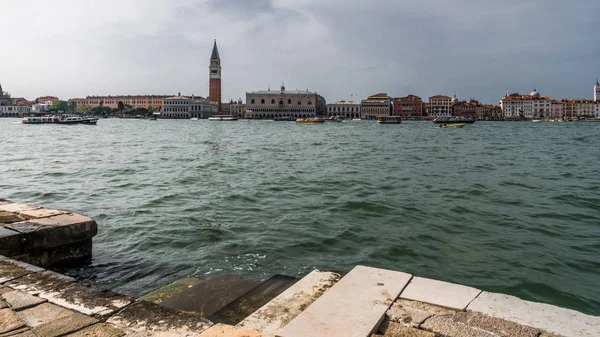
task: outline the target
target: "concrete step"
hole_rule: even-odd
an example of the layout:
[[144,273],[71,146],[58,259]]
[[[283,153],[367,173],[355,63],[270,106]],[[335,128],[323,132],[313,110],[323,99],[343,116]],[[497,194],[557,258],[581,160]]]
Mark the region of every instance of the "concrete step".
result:
[[277,335],[285,337],[304,337],[309,336],[330,337],[343,336],[366,337],[375,332],[382,322],[386,311],[410,281],[412,276],[405,273],[362,266],[357,266],[280,331]]
[[221,323],[235,325],[273,299],[298,281],[295,277],[280,275],[275,275],[263,282],[247,293],[230,303],[214,314],[208,317],[209,320],[216,323]]
[[213,276],[207,279],[202,280],[190,287],[160,302],[161,306],[204,317],[208,317],[221,309],[225,306],[251,290],[260,284],[260,281],[244,279],[234,275],[224,274]]
[[297,316],[337,282],[340,278],[339,274],[314,270],[269,302],[236,325],[238,327],[259,332],[265,334],[274,335],[278,334],[280,330]]
[[196,337],[273,337],[275,336],[261,334],[257,332],[235,327],[230,325],[220,324],[216,324],[205,331]]
[[139,298],[141,300],[143,300],[158,304],[171,297],[191,287],[202,280],[198,278],[184,278],[176,281],[156,290],[149,293]]

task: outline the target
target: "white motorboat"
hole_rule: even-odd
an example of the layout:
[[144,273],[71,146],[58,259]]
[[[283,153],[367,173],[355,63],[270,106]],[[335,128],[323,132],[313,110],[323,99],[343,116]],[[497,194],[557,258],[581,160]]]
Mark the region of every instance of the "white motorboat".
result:
[[61,124],[65,124],[69,125],[76,124],[81,124],[96,125],[96,124],[98,120],[97,118],[84,118],[77,116],[66,116],[68,117],[60,118],[58,119],[58,123]]
[[535,119],[531,121],[534,123],[539,123],[543,122],[543,120]]
[[237,117],[230,115],[214,115],[216,116],[209,117],[208,120],[211,121],[237,121],[238,119]]
[[196,121],[199,119],[195,117],[191,118],[190,119],[190,120],[195,121]]

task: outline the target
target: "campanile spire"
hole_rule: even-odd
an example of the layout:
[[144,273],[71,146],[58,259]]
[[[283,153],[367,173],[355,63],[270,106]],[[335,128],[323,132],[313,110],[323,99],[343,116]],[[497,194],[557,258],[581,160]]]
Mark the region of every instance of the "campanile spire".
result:
[[210,100],[218,103],[220,114],[221,108],[221,62],[217,46],[216,39],[215,39],[210,59],[209,68],[209,98]]

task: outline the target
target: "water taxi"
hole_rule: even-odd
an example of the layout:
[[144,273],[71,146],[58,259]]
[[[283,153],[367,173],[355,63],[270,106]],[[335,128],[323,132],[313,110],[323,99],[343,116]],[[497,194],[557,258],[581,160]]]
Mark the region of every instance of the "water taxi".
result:
[[380,124],[401,124],[402,119],[398,116],[384,116],[386,117],[381,117],[377,118],[377,123]]
[[230,115],[215,115],[208,118],[209,121],[237,121],[238,119],[237,117]]
[[533,119],[532,122],[535,123],[539,123],[543,122],[543,120],[537,119]]
[[325,120],[317,117],[313,117],[315,118],[300,118],[296,119],[296,124],[320,124],[325,122]]
[[466,123],[455,123],[453,124],[440,124],[439,128],[462,128],[466,126],[468,124]]
[[59,124],[73,125],[74,124],[81,124],[96,125],[98,120],[97,118],[84,118],[77,116],[66,116],[68,117],[59,118],[58,121]]
[[475,119],[470,118],[466,118],[446,117],[438,117],[433,120],[433,123],[440,124],[463,124],[463,123],[467,124],[471,124],[475,122]]

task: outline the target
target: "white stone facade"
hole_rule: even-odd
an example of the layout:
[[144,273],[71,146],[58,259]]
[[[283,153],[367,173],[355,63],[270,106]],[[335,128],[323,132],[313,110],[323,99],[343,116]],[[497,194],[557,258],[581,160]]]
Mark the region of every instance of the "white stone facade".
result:
[[323,115],[326,113],[326,103],[324,98],[315,92],[300,90],[286,90],[283,85],[280,90],[263,90],[246,93],[246,118],[257,119],[265,119],[290,116],[290,117],[301,118]]
[[207,118],[216,114],[218,114],[218,103],[201,98],[181,96],[175,96],[164,99],[163,109],[161,112],[161,118],[177,119],[202,118]]
[[440,117],[451,117],[453,113],[453,107],[455,99],[449,96],[443,95],[437,95],[429,97],[429,109],[427,113],[429,117],[437,118]]
[[356,102],[350,101],[340,101],[327,104],[327,117],[336,116],[347,118],[361,118],[361,104]]
[[0,105],[0,117],[21,117],[26,116],[31,112],[31,108],[28,106],[6,105]]
[[551,98],[542,96],[534,88],[534,91],[528,95],[521,95],[517,93],[509,94],[504,96],[500,103],[503,113],[505,119],[518,119],[522,117],[527,119],[548,118],[552,115]]

